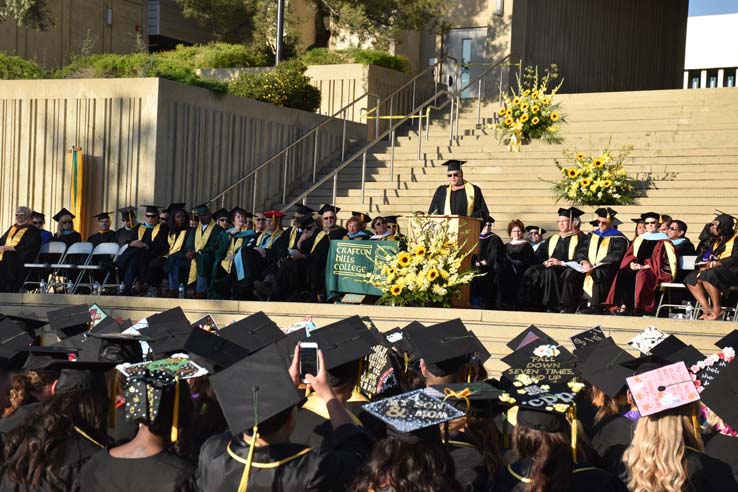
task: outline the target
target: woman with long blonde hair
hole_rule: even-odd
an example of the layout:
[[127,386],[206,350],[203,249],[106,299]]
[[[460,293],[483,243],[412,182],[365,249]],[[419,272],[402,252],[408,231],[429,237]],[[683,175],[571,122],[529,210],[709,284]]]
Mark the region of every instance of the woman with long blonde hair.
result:
[[625,482],[630,492],[697,492],[738,491],[738,486],[729,466],[704,454],[702,439],[695,424],[697,412],[696,402],[640,418],[637,422],[632,442],[626,451],[623,458],[627,475]]

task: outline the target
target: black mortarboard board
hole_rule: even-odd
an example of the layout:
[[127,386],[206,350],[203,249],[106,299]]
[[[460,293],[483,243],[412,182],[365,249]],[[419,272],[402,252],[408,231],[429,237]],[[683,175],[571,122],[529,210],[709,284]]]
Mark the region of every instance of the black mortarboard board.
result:
[[484,214],[482,218],[482,224],[490,223],[494,224],[495,222],[495,218],[487,214]]
[[444,376],[456,372],[468,361],[470,356],[479,351],[479,340],[465,326],[461,319],[457,319],[435,324],[424,328],[416,327],[407,327],[404,331],[416,346],[428,369],[436,376]]
[[633,374],[640,374],[655,369],[669,365],[671,362],[660,357],[650,354],[652,355],[645,355],[625,362],[621,364],[624,367],[631,370]]
[[318,213],[322,215],[323,214],[328,211],[333,212],[338,215],[338,213],[341,209],[331,204],[323,204],[319,210],[318,209]]
[[147,213],[157,213],[158,215],[159,210],[163,207],[161,207],[157,205],[142,205],[145,209],[146,214]]
[[44,221],[45,223],[45,214],[42,213],[37,211],[32,211],[31,218],[34,219],[40,219]]
[[29,348],[29,355],[23,367],[24,370],[59,370],[63,369],[90,370],[104,371],[114,367],[115,363],[97,360],[91,357],[90,360],[78,360],[79,349],[75,348],[55,345],[53,346],[35,346]]
[[99,323],[90,329],[89,333],[101,335],[106,334],[114,334],[121,333],[121,328],[115,320],[108,316],[100,321]]
[[343,319],[311,332],[310,341],[316,342],[323,355],[326,370],[330,371],[341,366],[363,358],[371,353],[374,342],[372,335],[358,315]]
[[464,416],[464,413],[439,398],[431,396],[422,388],[364,405],[363,410],[380,419],[396,431],[408,433],[432,426],[436,427],[441,423]]
[[77,350],[76,360],[79,362],[95,362],[99,361],[99,356],[102,344],[101,340],[87,336],[87,332],[83,332],[64,339],[59,342],[52,345],[53,346],[63,347]]
[[534,325],[530,325],[518,335],[508,342],[506,343],[507,347],[514,351],[518,350],[527,345],[534,342],[556,344],[557,342],[551,337]]
[[315,221],[311,214],[310,216],[309,214],[304,216],[299,220],[298,224],[301,229],[306,229],[310,226],[315,223]]
[[398,216],[384,216],[385,222],[386,225],[395,224],[397,224]]
[[690,373],[696,376],[695,384],[701,392],[713,383],[732,362],[734,357],[728,358],[722,349],[721,352],[710,356],[698,361],[689,367]]
[[297,204],[296,206],[296,210],[298,214],[305,215],[310,215],[315,212],[312,208],[306,206],[301,204]]
[[190,323],[181,308],[177,307],[151,316],[147,318],[148,324],[148,329],[142,330],[142,334],[150,337],[153,340],[149,343],[154,354],[171,354],[183,350],[185,344],[191,333],[192,329]]
[[217,210],[212,214],[212,219],[217,220],[223,218],[229,219],[230,215],[229,211],[224,208],[222,208]]
[[[299,392],[294,384],[277,347],[273,343],[210,377],[210,380],[232,435],[239,435],[252,429],[257,421],[254,413],[258,414],[258,423],[263,423],[270,418],[304,401],[304,393]],[[257,408],[255,413],[255,403]]]
[[468,161],[453,160],[453,159],[445,162],[441,165],[447,166],[447,171],[457,171],[461,170],[461,166],[467,162]]
[[641,220],[644,221],[647,219],[654,219],[657,221],[659,221],[661,217],[659,213],[653,212],[647,212],[641,214]]
[[565,384],[553,384],[539,385],[535,383],[523,386],[511,396],[515,399],[519,409],[517,415],[517,424],[537,430],[548,432],[563,432],[571,427],[566,418],[567,410],[575,404],[576,392]]
[[184,351],[201,359],[204,359],[206,366],[211,373],[216,372],[221,369],[228,367],[249,355],[249,350],[237,344],[226,338],[208,332],[202,329],[194,328],[191,333],[184,346]]
[[53,216],[53,220],[54,220],[58,222],[63,216],[68,215],[73,219],[75,218],[75,215],[71,212],[65,208],[63,208]]
[[40,336],[42,327],[48,324],[48,321],[40,319],[34,314],[19,314],[15,315],[5,315],[5,318],[13,320],[21,323],[29,334],[34,337]]
[[184,203],[170,203],[166,210],[167,213],[171,213],[175,211],[176,210],[184,210],[186,204]]
[[617,211],[609,207],[601,207],[597,209],[596,208],[595,213],[598,217],[610,219],[614,218],[617,214]]
[[101,342],[100,347],[99,360],[113,362],[117,364],[126,363],[139,363],[143,361],[143,351],[141,346],[141,342],[150,342],[151,338],[139,335],[131,335],[119,333],[113,333],[103,334],[91,333],[87,338],[97,338]]
[[596,227],[597,225],[598,227],[599,223],[597,219],[591,221],[589,221],[589,224]]
[[99,221],[105,219],[109,219],[112,212],[102,212],[93,216],[93,218],[95,218]]
[[525,226],[525,231],[528,232],[530,232],[532,230],[538,230],[541,235],[544,235],[547,231],[539,226],[535,225],[530,225],[526,227]]
[[[446,398],[446,401],[467,414],[471,411],[477,411],[489,416],[492,414],[492,409],[499,405],[499,397],[502,395],[503,391],[485,382],[482,381],[469,383],[457,383],[434,385],[429,388],[439,393],[431,395],[441,399]],[[464,398],[459,394],[464,394],[466,389],[470,390]],[[467,400],[469,403],[469,410],[468,412],[466,406]]]
[[574,354],[581,360],[585,359],[593,347],[607,338],[600,327],[599,325],[579,333],[571,337],[570,338],[574,347]]
[[543,381],[554,383],[564,383],[571,379],[575,376],[574,369],[576,358],[562,345],[536,342],[527,345],[503,358],[502,361],[511,367],[504,371],[503,375],[506,380],[511,381],[520,373],[540,376]]
[[725,336],[716,342],[715,345],[720,348],[731,347],[738,350],[738,329],[735,329],[729,333]]
[[89,306],[85,304],[81,304],[50,311],[47,314],[50,326],[56,332],[60,339],[66,338],[88,330],[91,319],[89,311]]
[[667,356],[687,346],[683,341],[676,336],[670,334],[656,345],[650,350],[651,354],[662,358],[666,360],[669,360]]
[[0,367],[4,367],[19,368],[23,363],[27,355],[27,349],[34,343],[35,338],[29,334],[22,323],[8,318],[0,319]]
[[641,217],[637,217],[635,218],[631,218],[631,221],[637,224],[642,222],[644,221]]
[[118,211],[121,215],[122,220],[123,219],[130,219],[133,223],[133,220],[136,216],[136,207],[130,206],[126,207],[125,207],[118,209]]
[[[407,360],[408,365],[418,361],[421,357],[417,347],[412,340],[411,336],[408,335],[409,331],[425,329],[425,326],[415,320],[402,329],[398,328],[385,333],[386,338],[390,342],[392,347],[402,356],[403,360]],[[396,336],[392,336],[393,332],[397,334]]]
[[218,335],[246,349],[248,353],[253,353],[266,346],[282,339],[286,336],[273,321],[264,313],[260,311],[244,318],[230,325],[224,327],[218,331]]
[[618,346],[611,337],[603,341],[590,346],[591,348],[586,359],[578,365],[578,369],[584,379],[601,390],[610,397],[614,398],[626,385],[626,378],[633,375],[633,371],[623,366],[622,364],[633,360],[633,356]]
[[357,218],[361,221],[365,223],[369,223],[372,219],[369,215],[362,212],[360,212],[352,211],[352,217],[356,217]]
[[716,378],[700,393],[700,397],[704,404],[707,406],[725,422],[734,429],[738,429],[738,363],[734,360],[724,367]]
[[311,341],[313,337],[309,337],[305,329],[299,329],[291,332],[277,342],[276,345],[285,363],[286,367],[290,366],[293,359],[295,347],[299,342],[306,341]]
[[106,393],[107,389],[103,371],[111,367],[100,366],[100,370],[96,370],[84,369],[86,370],[68,368],[62,369],[59,377],[54,387],[54,395],[69,393],[77,391],[89,391]]
[[585,214],[585,212],[575,207],[570,207],[569,210],[569,215],[571,219],[580,217]]

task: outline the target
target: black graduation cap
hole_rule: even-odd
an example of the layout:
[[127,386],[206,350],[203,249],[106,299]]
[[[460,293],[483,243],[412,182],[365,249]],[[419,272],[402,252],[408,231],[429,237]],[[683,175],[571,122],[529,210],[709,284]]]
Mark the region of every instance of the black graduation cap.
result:
[[62,339],[87,331],[91,322],[91,318],[88,305],[81,304],[50,311],[47,314],[50,326],[57,334],[60,339]]
[[729,333],[725,336],[716,342],[715,345],[720,348],[731,347],[738,350],[738,329],[735,329]]
[[230,325],[224,327],[217,332],[219,336],[232,342],[247,350],[248,353],[256,352],[263,347],[276,342],[282,339],[286,336],[276,324],[265,313],[260,311],[244,318]]
[[310,214],[304,216],[299,220],[298,225],[301,229],[305,230],[306,229],[312,225],[315,224],[315,220]]
[[651,349],[651,354],[673,363],[674,362],[683,361],[689,366],[706,357],[694,347],[686,344],[675,335],[669,335],[661,342]]
[[0,367],[11,368],[17,368],[21,367],[28,353],[27,350],[34,342],[35,338],[29,334],[22,323],[8,318],[0,319]]
[[29,355],[22,369],[29,371],[70,369],[85,370],[99,370],[104,371],[113,367],[114,363],[97,360],[79,360],[78,356],[80,352],[80,349],[55,345],[53,346],[33,346],[28,349]]
[[186,204],[184,203],[170,203],[166,210],[167,213],[170,214],[177,210],[184,210]]
[[98,339],[87,336],[87,332],[83,332],[66,338],[59,342],[52,345],[53,346],[63,347],[77,351],[76,361],[81,362],[94,362],[98,361],[102,342]]
[[461,166],[467,162],[468,161],[453,160],[449,160],[445,162],[441,165],[447,166],[447,171],[457,171],[461,170]]
[[644,222],[644,219],[640,218],[642,217],[637,217],[635,218],[631,218],[631,221],[637,224],[640,223]]
[[56,395],[80,391],[90,391],[102,393],[107,393],[107,389],[104,375],[104,371],[113,367],[113,364],[101,364],[97,369],[82,369],[66,368],[61,370],[60,375],[54,387],[54,394]]
[[312,337],[308,335],[307,331],[303,329],[299,329],[289,333],[283,338],[276,342],[276,345],[284,361],[286,367],[290,366],[293,360],[295,347],[299,342],[306,341],[311,341]]
[[388,225],[388,226],[393,224],[396,225],[397,223],[398,216],[386,216],[384,217],[385,221],[385,224]]
[[209,203],[207,202],[195,206],[192,211],[196,214],[201,214],[210,212],[209,207]]
[[205,361],[205,365],[210,373],[213,373],[220,369],[228,367],[249,355],[249,350],[221,336],[216,335],[199,328],[194,328],[191,333],[184,346],[184,351]]
[[525,227],[525,231],[527,232],[531,232],[533,230],[538,230],[541,236],[545,234],[547,231],[541,227],[539,226],[534,225],[530,225]]
[[190,323],[181,308],[177,307],[151,316],[147,318],[148,324],[148,328],[142,331],[152,339],[150,345],[154,354],[171,354],[183,350],[184,346],[192,331]]
[[635,375],[650,371],[662,367],[669,365],[671,362],[660,357],[650,354],[651,355],[646,355],[621,363],[622,366],[631,370],[632,374]]
[[404,331],[411,339],[417,348],[419,354],[423,359],[428,369],[435,375],[440,377],[457,372],[469,359],[475,353],[479,352],[480,343],[474,334],[467,329],[460,318],[424,327],[418,326],[406,327]]
[[415,330],[422,330],[426,327],[417,321],[413,321],[402,329],[397,328],[385,333],[386,338],[393,348],[403,359],[405,366],[405,371],[410,365],[419,361],[421,357],[417,347],[408,333]]
[[161,207],[157,205],[143,205],[141,206],[145,208],[145,213],[153,213],[158,214]]
[[586,358],[593,347],[607,338],[602,330],[599,326],[592,327],[594,328],[589,329],[570,337],[574,347],[574,354],[581,360]]
[[224,208],[222,208],[217,210],[212,214],[212,218],[217,221],[218,220],[222,218],[224,218],[229,219],[230,215],[229,211]]
[[491,417],[494,408],[499,407],[500,403],[499,397],[503,394],[503,391],[485,382],[481,382],[444,384],[429,386],[439,393],[437,397],[441,398],[467,414],[472,413],[480,413]]
[[414,432],[424,428],[438,425],[447,421],[462,417],[464,413],[441,399],[430,395],[422,388],[364,405],[363,410],[380,419],[396,431],[406,433]]
[[371,333],[359,316],[353,316],[346,319],[335,322],[317,330],[311,332],[310,340],[318,343],[318,348],[322,351],[325,364],[325,369],[329,372],[351,362],[357,361],[372,353],[373,337]]
[[546,432],[563,432],[571,427],[566,417],[568,410],[575,405],[576,391],[567,384],[552,384],[540,385],[535,383],[528,385],[522,385],[515,393],[511,395],[519,407],[517,415],[517,424],[534,429]]
[[32,211],[31,218],[34,219],[40,219],[45,222],[45,214],[42,213],[37,211]]
[[108,316],[104,318],[96,325],[90,329],[89,333],[102,335],[103,334],[113,334],[120,333],[123,331],[120,326],[115,320]]
[[633,356],[617,345],[612,338],[607,338],[603,341],[592,345],[587,358],[578,365],[578,369],[584,379],[613,399],[626,385],[626,378],[633,375],[633,371],[623,366],[624,363],[634,360]]
[[107,333],[103,334],[95,333],[90,333],[88,338],[100,340],[99,360],[113,362],[117,364],[126,363],[139,363],[143,361],[143,351],[141,346],[141,342],[152,342],[151,338],[145,336],[119,333]]
[[659,213],[653,212],[645,212],[647,213],[642,213],[640,217],[641,221],[645,221],[648,219],[653,219],[657,221],[659,221],[661,217]]
[[315,212],[315,211],[311,208],[302,204],[297,204],[296,207],[296,212],[302,215],[310,215]]
[[617,215],[617,211],[609,207],[601,207],[595,210],[595,214],[599,217],[609,219],[611,219]]
[[503,375],[507,381],[511,381],[519,374],[537,375],[543,381],[554,383],[564,383],[571,379],[575,376],[574,367],[576,359],[565,347],[555,344],[535,342],[527,345],[503,358],[502,361],[509,365],[510,369],[504,370]]
[[362,212],[352,211],[352,217],[356,217],[357,218],[362,222],[367,223],[371,222],[372,218],[369,215]]
[[494,224],[495,223],[495,219],[491,216],[487,214],[484,214],[482,218],[482,224],[490,223]]
[[59,222],[63,216],[68,215],[73,219],[75,218],[75,215],[71,212],[65,208],[63,208],[53,216],[53,220]]
[[559,208],[557,214],[561,217],[566,217],[571,219],[579,217],[585,213],[583,211],[575,207],[571,207],[569,208]]
[[102,212],[93,216],[94,219],[95,217],[98,221],[111,218],[110,217],[110,214],[114,212]]
[[507,343],[507,347],[514,351],[516,351],[529,344],[534,342],[541,343],[556,344],[557,342],[551,337],[534,325],[531,324],[522,332]]
[[6,315],[3,317],[22,324],[25,329],[31,336],[36,337],[40,336],[42,327],[48,324],[48,321],[40,319],[34,314],[24,314],[20,313],[16,315]]
[[277,347],[273,343],[210,377],[210,381],[216,394],[232,435],[239,435],[254,427],[258,414],[258,423],[262,423],[281,412],[299,404],[304,400],[304,394],[295,387]]
[[734,429],[738,429],[738,363],[734,360],[721,369],[717,377],[700,393],[700,397],[704,404],[708,407],[724,421]]
[[323,204],[319,210],[318,209],[318,213],[322,215],[326,212],[332,212],[336,214],[338,214],[338,213],[341,209],[331,204]]
[[123,220],[127,219],[133,222],[135,221],[136,213],[136,207],[130,206],[129,206],[118,209],[118,211],[121,215],[121,217]]

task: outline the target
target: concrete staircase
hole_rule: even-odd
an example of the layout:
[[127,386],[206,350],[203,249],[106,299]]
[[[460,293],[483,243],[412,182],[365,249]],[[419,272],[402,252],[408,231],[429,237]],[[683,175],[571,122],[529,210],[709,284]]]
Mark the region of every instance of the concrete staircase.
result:
[[[738,88],[701,90],[677,90],[564,95],[557,96],[568,123],[562,127],[563,144],[550,145],[537,141],[523,147],[521,153],[510,153],[484,124],[493,124],[498,106],[496,102],[482,103],[482,128],[476,126],[476,104],[469,103],[461,112],[459,142],[449,146],[448,116],[441,115],[432,123],[428,142],[423,138],[421,160],[417,159],[418,137],[416,130],[410,130],[396,142],[394,168],[390,174],[390,145],[378,144],[367,159],[367,178],[365,200],[361,201],[361,162],[360,158],[339,174],[337,204],[343,211],[338,218],[347,218],[351,210],[365,211],[372,215],[409,214],[417,210],[426,211],[435,188],[446,181],[444,161],[451,158],[466,160],[465,177],[481,187],[498,229],[504,229],[508,221],[515,218],[553,230],[556,209],[569,203],[555,203],[546,180],[557,180],[560,176],[553,160],[562,158],[562,149],[598,153],[609,143],[612,150],[631,143],[635,148],[625,162],[628,172],[650,180],[650,187],[635,206],[616,206],[620,217],[626,224],[620,228],[631,235],[630,218],[651,210],[683,220],[689,225],[690,235],[695,238],[704,223],[713,218],[715,208],[738,216],[738,119],[734,117],[738,104]],[[332,184],[330,180],[308,197],[308,205],[331,202]],[[595,207],[582,207],[589,213]],[[588,214],[583,219],[590,220],[595,216]]]

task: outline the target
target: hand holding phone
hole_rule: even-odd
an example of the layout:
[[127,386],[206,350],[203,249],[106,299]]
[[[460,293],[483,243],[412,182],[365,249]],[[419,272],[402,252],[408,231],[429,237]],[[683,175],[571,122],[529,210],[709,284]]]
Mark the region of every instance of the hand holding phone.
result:
[[308,383],[305,377],[308,373],[313,376],[317,376],[319,371],[318,346],[316,342],[301,342],[299,345],[299,378],[302,383]]

